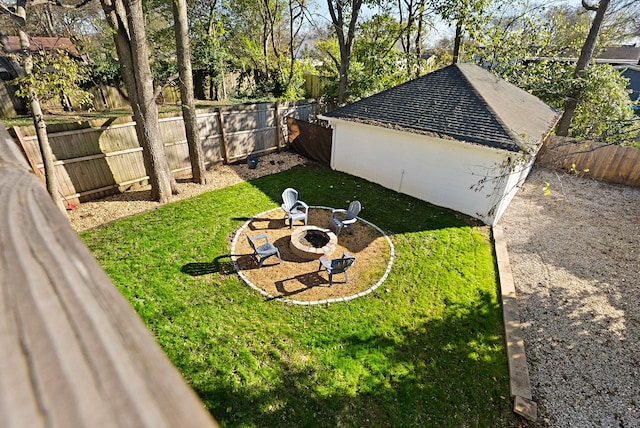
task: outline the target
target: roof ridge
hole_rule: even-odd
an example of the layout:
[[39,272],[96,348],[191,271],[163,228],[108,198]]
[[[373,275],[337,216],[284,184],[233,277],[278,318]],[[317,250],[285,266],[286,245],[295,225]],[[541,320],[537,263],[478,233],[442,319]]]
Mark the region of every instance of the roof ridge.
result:
[[[522,136],[514,132],[511,127],[509,127],[499,113],[487,100],[471,79],[467,75],[464,70],[459,67],[460,63],[455,65],[460,71],[464,78],[469,84],[473,91],[492,114],[498,123],[502,128],[512,139],[517,146],[522,150],[529,153],[529,148],[527,147],[526,142]],[[500,79],[500,77],[483,68],[482,70]],[[476,65],[472,63],[462,63],[465,64],[469,64]]]
[[553,119],[549,106],[525,91],[472,63],[462,63],[451,65],[326,113],[322,117],[339,119],[415,133],[447,136],[460,141],[513,152],[536,150],[538,138]]

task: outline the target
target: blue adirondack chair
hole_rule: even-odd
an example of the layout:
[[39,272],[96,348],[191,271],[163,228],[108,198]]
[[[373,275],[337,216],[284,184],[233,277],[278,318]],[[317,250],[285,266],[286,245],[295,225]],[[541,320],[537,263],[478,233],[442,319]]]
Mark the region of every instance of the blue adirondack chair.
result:
[[288,218],[290,229],[293,227],[293,222],[299,220],[304,221],[305,226],[307,223],[307,219],[309,206],[305,202],[298,200],[298,192],[292,188],[286,188],[282,194],[282,198],[283,202],[281,206]]
[[332,209],[331,217],[329,225],[335,230],[336,236],[340,234],[341,230],[346,227],[350,234],[354,233],[351,226],[357,221],[357,216],[361,210],[361,203],[358,201],[352,201],[349,205],[348,210],[340,209]]
[[[260,268],[265,260],[273,255],[277,255],[280,263],[282,262],[280,254],[278,248],[270,242],[266,234],[262,234],[254,236],[253,238],[246,234],[248,242],[254,252],[254,256],[258,265],[258,268]],[[262,239],[264,239],[264,244],[260,245],[257,242]]]
[[345,277],[345,283],[349,283],[348,282],[347,270],[355,263],[355,259],[356,258],[345,252],[341,258],[339,258],[328,260],[323,257],[320,257],[319,262],[320,262],[318,270],[325,269],[328,273],[329,285],[332,286],[333,282],[333,275],[335,274],[344,273]]

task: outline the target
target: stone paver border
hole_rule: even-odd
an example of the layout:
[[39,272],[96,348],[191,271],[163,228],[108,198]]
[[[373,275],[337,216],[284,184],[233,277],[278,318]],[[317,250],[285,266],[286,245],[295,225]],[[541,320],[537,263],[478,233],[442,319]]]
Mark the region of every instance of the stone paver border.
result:
[[[376,225],[359,217],[358,220],[374,228],[386,239],[390,249],[390,256],[388,265],[382,277],[371,287],[366,290],[350,296],[312,301],[302,301],[290,299],[286,299],[271,295],[250,281],[242,272],[238,264],[235,250],[238,240],[241,236],[245,228],[256,218],[274,211],[282,209],[280,208],[274,208],[255,215],[241,226],[236,233],[231,244],[231,258],[234,268],[242,280],[255,290],[267,298],[287,303],[299,305],[313,305],[344,302],[367,295],[377,289],[386,279],[392,267],[395,256],[395,250],[392,242],[386,233]],[[321,206],[310,206],[310,208],[331,210],[331,207]]]

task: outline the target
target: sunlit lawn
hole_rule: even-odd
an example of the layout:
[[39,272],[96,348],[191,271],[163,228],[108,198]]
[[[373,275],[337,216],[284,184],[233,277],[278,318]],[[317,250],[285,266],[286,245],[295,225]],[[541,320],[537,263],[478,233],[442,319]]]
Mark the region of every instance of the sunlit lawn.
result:
[[[91,251],[149,327],[156,339],[222,426],[301,427],[516,426],[517,420],[511,411],[500,302],[492,249],[486,229],[472,226],[471,220],[461,215],[399,194],[363,180],[323,168],[308,166],[269,176],[159,208],[82,234]],[[396,258],[387,281],[372,294],[344,303],[316,306],[297,306],[266,299],[238,279],[231,266],[229,245],[235,230],[254,214],[279,206],[282,189],[293,185],[310,205],[344,206],[355,197],[364,205],[360,216],[388,232],[395,246]]]

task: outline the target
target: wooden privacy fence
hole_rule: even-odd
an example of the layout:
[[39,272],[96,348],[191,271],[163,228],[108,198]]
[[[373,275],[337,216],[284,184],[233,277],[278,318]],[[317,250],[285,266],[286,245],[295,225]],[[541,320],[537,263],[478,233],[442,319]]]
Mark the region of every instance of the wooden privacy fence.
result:
[[[55,132],[49,132],[49,138],[55,160],[55,175],[60,192],[70,202],[85,201],[116,193],[122,189],[149,179],[144,168],[141,148],[136,137],[135,123],[128,119],[92,127],[87,123],[83,129],[60,129]],[[222,108],[198,114],[199,131],[207,166],[222,162],[228,163],[254,155],[265,154],[280,148],[286,139],[286,125],[283,118],[289,116],[304,120],[315,114],[316,104],[308,102],[290,102],[275,104],[262,104]],[[181,116],[163,118],[159,120],[160,133],[170,167],[173,172],[180,172],[191,168],[183,121]],[[26,127],[13,130],[27,155],[38,167],[42,167],[42,159],[33,128]]]
[[543,145],[536,158],[536,164],[546,167],[575,172],[579,174],[614,183],[635,187],[640,187],[640,149],[629,147],[603,145],[595,142],[581,142],[566,138],[554,137]]

